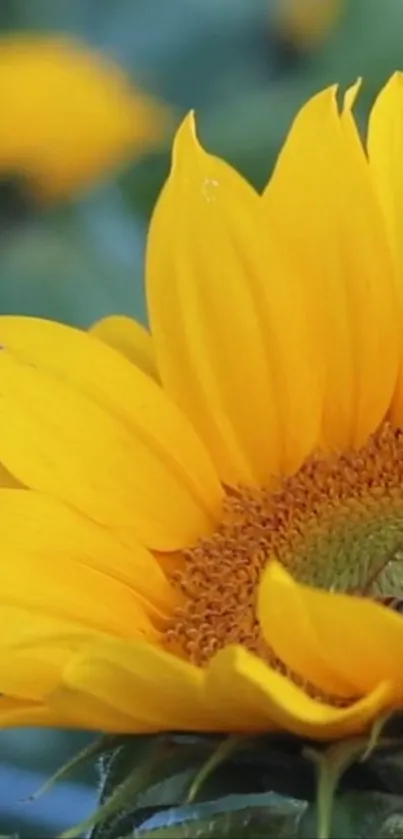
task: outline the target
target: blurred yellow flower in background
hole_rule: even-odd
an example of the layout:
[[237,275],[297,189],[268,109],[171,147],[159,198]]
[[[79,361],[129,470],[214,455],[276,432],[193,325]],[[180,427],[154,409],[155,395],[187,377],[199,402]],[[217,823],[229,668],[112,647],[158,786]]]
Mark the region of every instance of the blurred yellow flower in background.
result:
[[367,157],[350,110],[357,90],[348,91],[340,113],[333,87],[312,98],[298,114],[263,196],[257,194],[230,166],[201,149],[190,115],[177,132],[171,173],[158,202],[149,233],[146,279],[151,332],[121,316],[99,322],[89,334],[53,322],[19,317],[0,317],[0,453],[5,469],[0,497],[0,622],[0,721],[2,725],[60,725],[128,732],[169,730],[286,731],[314,739],[340,738],[366,729],[379,715],[403,706],[402,546],[403,542],[403,263],[400,230],[403,207],[400,171],[403,131],[403,76],[395,75],[380,94],[371,114]]
[[276,30],[281,37],[303,50],[308,50],[315,47],[323,41],[341,19],[346,0],[276,0],[273,16],[273,22]]
[[31,187],[41,200],[49,201],[70,195],[128,159],[134,158],[162,139],[169,123],[167,111],[150,97],[133,88],[123,72],[112,62],[74,41],[55,36],[14,35],[0,39],[0,97],[2,113],[0,128],[0,176],[26,177]]

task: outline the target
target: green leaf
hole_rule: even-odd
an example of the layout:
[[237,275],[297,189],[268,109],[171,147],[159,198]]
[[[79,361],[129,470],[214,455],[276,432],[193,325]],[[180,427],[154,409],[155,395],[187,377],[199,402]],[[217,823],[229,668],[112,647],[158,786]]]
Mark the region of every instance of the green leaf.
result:
[[[268,793],[258,796],[232,796],[210,803],[177,808],[158,814],[144,823],[130,835],[140,839],[208,839],[226,837],[230,839],[266,839],[276,837],[283,839],[310,839],[317,836],[317,811],[314,805],[308,806],[307,802],[298,801]],[[403,797],[376,792],[352,792],[336,797],[332,822],[331,839],[400,839],[403,835]]]
[[110,772],[114,773],[115,783],[111,788],[109,796],[105,796],[103,801],[95,812],[79,824],[68,830],[63,832],[61,839],[77,839],[82,833],[100,825],[107,828],[109,821],[114,821],[117,816],[129,814],[138,795],[151,784],[160,767],[166,767],[166,758],[169,758],[171,744],[169,738],[165,735],[151,737],[137,737],[136,748],[133,750],[133,739],[127,757],[128,761],[125,766],[125,770],[120,777],[114,772],[113,759],[106,764]]
[[102,735],[88,744],[64,763],[45,781],[38,790],[29,796],[28,801],[35,801],[47,793],[53,788],[55,784],[64,779],[70,774],[80,769],[92,759],[115,748],[119,738],[111,735]]
[[[254,794],[260,795],[268,790],[284,792],[286,800],[294,800],[294,796],[304,799],[301,789],[313,791],[312,779],[313,773],[309,763],[301,758],[299,744],[284,737],[279,743],[268,737],[234,739],[226,737],[171,735],[171,751],[155,766],[146,783],[134,793],[132,791],[108,817],[97,818],[97,824],[91,835],[91,839],[118,839],[155,815],[176,807],[182,808],[190,795],[194,802],[210,804],[218,800]],[[101,773],[103,779],[101,789],[101,806],[108,806],[108,802],[136,766],[140,769],[142,761],[142,746],[139,753],[136,737],[131,737],[108,761],[102,760]],[[147,744],[147,737],[139,740]]]
[[[119,836],[125,831],[139,823],[163,804],[167,806],[178,803],[184,799],[192,780],[205,760],[205,744],[196,738],[184,743],[168,737],[145,736],[141,737],[130,737],[109,759],[101,761],[101,777],[100,809],[91,819],[93,827],[90,839],[107,839]],[[150,811],[143,815],[140,811],[145,808]]]
[[382,825],[379,830],[378,835],[379,839],[403,839],[403,815],[400,813],[395,813],[388,817]]
[[148,759],[150,753],[154,747],[155,738],[139,735],[135,737],[122,737],[122,743],[117,748],[101,757],[98,762],[98,767],[100,775],[100,783],[99,802],[101,806],[109,799],[116,789],[123,783],[134,768],[140,765]]
[[188,839],[205,837],[252,837],[265,839],[269,836],[291,839],[298,836],[298,827],[307,803],[279,796],[274,793],[264,793],[259,795],[229,796],[213,802],[179,807],[157,815],[143,824],[133,835],[142,839],[162,837],[166,839]]
[[399,749],[380,754],[376,754],[371,761],[371,766],[380,780],[391,793],[399,794],[403,789],[403,751]]

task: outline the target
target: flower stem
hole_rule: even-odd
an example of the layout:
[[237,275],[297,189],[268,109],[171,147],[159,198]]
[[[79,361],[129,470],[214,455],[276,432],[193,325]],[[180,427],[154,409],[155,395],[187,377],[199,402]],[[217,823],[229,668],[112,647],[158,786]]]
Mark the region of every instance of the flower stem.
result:
[[238,748],[245,738],[233,735],[226,738],[213,752],[202,766],[193,781],[188,792],[186,799],[187,804],[194,802],[202,786],[211,773],[222,763],[226,760],[232,752]]
[[336,743],[323,752],[312,749],[305,749],[303,754],[315,763],[317,774],[317,839],[331,839],[333,806],[336,790],[340,779],[348,767],[360,757],[367,749],[369,740],[358,737]]
[[317,797],[317,839],[330,839],[332,824],[333,802],[339,778],[326,761],[321,760],[321,764],[318,768]]

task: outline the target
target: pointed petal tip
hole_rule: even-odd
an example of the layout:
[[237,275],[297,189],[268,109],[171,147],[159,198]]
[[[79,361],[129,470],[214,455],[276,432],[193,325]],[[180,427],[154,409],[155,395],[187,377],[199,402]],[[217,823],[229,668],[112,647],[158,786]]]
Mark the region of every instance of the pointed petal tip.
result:
[[403,72],[398,70],[395,70],[391,75],[385,84],[385,88],[392,85],[401,86],[403,85]]
[[283,585],[293,585],[293,579],[292,577],[281,563],[276,559],[272,557],[267,563],[262,576],[259,588],[258,598],[260,603],[261,598],[266,586],[270,586],[271,582],[279,583]]
[[172,170],[177,169],[186,155],[204,154],[204,150],[198,138],[197,131],[195,110],[191,109],[187,114],[182,121],[177,129],[173,144],[172,155]]
[[301,110],[303,110],[308,107],[315,104],[315,103],[330,104],[333,106],[337,105],[337,98],[340,87],[338,83],[334,83],[319,91],[306,101]]
[[178,139],[186,136],[193,141],[197,143],[196,115],[195,109],[191,109],[185,116],[179,126],[176,135]]
[[391,95],[401,96],[403,88],[403,72],[396,69],[388,78],[384,84],[379,90],[375,99],[375,107],[380,102],[385,101],[385,95],[387,97]]
[[363,77],[359,76],[346,90],[343,99],[343,110],[348,112],[352,111],[354,107],[361,90],[363,82]]

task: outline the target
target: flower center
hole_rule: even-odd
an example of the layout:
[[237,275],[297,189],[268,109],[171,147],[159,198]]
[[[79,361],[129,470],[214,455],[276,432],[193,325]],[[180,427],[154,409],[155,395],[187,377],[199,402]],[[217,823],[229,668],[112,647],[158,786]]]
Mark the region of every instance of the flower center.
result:
[[256,614],[256,596],[260,578],[267,562],[273,557],[282,562],[297,580],[319,587],[380,599],[403,597],[403,432],[386,423],[369,440],[364,448],[336,456],[310,458],[296,474],[280,481],[276,489],[240,489],[228,492],[222,521],[215,533],[183,553],[183,567],[174,574],[173,580],[184,596],[184,602],[174,615],[165,637],[167,646],[198,665],[203,665],[221,648],[231,643],[241,644],[273,664],[273,653],[263,638]]

